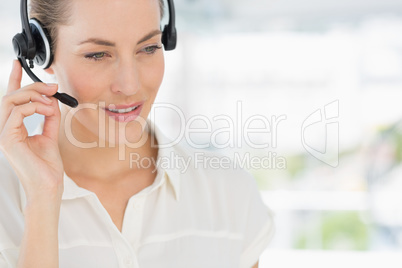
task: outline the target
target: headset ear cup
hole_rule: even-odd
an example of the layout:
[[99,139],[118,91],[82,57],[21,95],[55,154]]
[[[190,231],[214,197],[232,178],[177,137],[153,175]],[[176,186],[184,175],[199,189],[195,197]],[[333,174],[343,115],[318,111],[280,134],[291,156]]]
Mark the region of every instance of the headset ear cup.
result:
[[176,30],[175,28],[170,26],[171,25],[166,25],[164,28],[162,36],[162,42],[166,51],[173,50],[176,48],[177,39],[177,35]]
[[48,31],[43,27],[39,21],[35,19],[30,19],[30,24],[31,32],[36,44],[36,53],[34,59],[34,61],[36,64],[44,69],[46,69],[50,67],[53,61],[53,56],[51,44],[52,44]]
[[27,57],[28,51],[28,46],[26,38],[24,34],[23,33],[19,33],[15,35],[12,41],[13,46],[15,54],[16,54],[17,58]]

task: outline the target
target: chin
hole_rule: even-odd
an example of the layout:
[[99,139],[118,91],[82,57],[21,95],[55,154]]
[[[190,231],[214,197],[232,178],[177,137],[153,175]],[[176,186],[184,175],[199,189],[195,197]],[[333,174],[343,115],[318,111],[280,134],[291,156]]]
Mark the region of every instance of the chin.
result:
[[104,135],[100,135],[100,139],[104,139],[110,147],[115,147],[119,145],[125,145],[131,148],[138,148],[145,144],[148,138],[148,133],[146,125],[146,120],[140,117],[139,117],[132,121],[123,123],[114,121],[115,120],[109,120],[107,130]]

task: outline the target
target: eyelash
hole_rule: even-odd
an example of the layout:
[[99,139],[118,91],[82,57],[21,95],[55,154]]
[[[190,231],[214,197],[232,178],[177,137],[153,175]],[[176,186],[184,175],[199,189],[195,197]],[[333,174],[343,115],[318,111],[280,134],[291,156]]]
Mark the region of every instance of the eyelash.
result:
[[[156,45],[150,45],[152,46],[148,46],[141,50],[142,52],[143,50],[146,54],[151,55],[156,53],[156,51],[162,48],[162,46]],[[148,49],[152,49],[151,52],[146,52],[145,50]]]
[[[97,53],[92,53],[85,55],[85,58],[91,60],[96,61],[100,61],[104,60],[105,56],[107,56],[107,53],[105,52],[95,52]],[[156,53],[157,51],[158,50],[162,48],[162,46],[156,45],[150,45],[152,46],[148,46],[140,50],[143,52],[148,55],[152,55]],[[148,52],[145,50],[150,49],[152,50]]]
[[[93,53],[85,55],[85,58],[90,60],[99,61],[103,60],[105,55],[107,54],[104,52],[96,52],[98,53]],[[101,57],[98,57],[99,56]]]

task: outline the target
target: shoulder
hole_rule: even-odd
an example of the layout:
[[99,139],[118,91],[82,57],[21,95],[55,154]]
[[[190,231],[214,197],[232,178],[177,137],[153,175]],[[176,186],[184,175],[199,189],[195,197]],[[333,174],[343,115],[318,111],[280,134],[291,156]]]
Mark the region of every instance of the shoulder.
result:
[[255,180],[251,173],[244,169],[242,164],[229,154],[225,154],[221,151],[195,149],[185,143],[176,144],[174,152],[177,153],[176,163],[180,170],[181,174],[181,184],[184,186],[199,192],[204,190],[216,196],[208,195],[212,198],[217,197],[222,200],[222,196],[226,198],[231,202],[240,202],[247,203],[253,195],[259,195],[257,185]]
[[244,162],[249,160],[241,155],[236,159],[236,154],[227,152],[223,155],[222,151],[202,150],[192,147],[183,141],[176,144],[169,149],[171,163],[178,172],[180,179],[180,200],[177,204],[179,218],[186,222],[190,222],[193,229],[195,225],[203,231],[207,230],[220,231],[219,236],[226,236],[232,245],[236,244],[238,248],[237,252],[240,257],[241,267],[250,267],[256,263],[261,253],[266,247],[272,236],[274,228],[273,221],[273,215],[262,199],[254,178],[245,168]]
[[259,192],[254,178],[249,172],[244,169],[244,159],[239,160],[236,153],[223,150],[213,150],[196,148],[187,143],[185,139],[181,139],[171,140],[155,127],[159,145],[164,145],[159,148],[157,165],[163,169],[173,171],[169,175],[179,178],[174,181],[179,181],[180,189],[180,196],[190,202],[199,203],[208,200],[206,204],[220,204],[224,207],[235,207],[245,209],[251,205],[252,199],[259,196]]
[[184,159],[190,159],[187,169],[180,175],[181,199],[184,202],[191,205],[195,212],[206,217],[212,216],[215,222],[225,223],[231,226],[232,230],[242,233],[247,243],[259,235],[265,239],[264,242],[268,241],[272,228],[272,214],[270,210],[263,201],[255,180],[251,173],[244,169],[241,163],[233,158],[219,152],[214,151],[194,149],[185,145],[181,144],[177,150]]
[[220,179],[220,181],[227,181],[234,185],[241,184],[249,184],[255,181],[253,177],[245,168],[244,162],[238,160],[241,154],[241,153],[222,150],[206,150],[194,149],[187,145],[183,145],[183,151],[188,157],[192,159],[192,164],[189,168],[193,171],[202,175],[211,180],[215,180]]

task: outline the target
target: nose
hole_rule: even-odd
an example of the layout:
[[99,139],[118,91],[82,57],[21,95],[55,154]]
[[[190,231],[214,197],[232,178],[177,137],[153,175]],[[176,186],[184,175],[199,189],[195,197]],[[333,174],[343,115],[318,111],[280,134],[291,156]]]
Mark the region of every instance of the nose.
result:
[[136,66],[135,62],[128,60],[121,60],[117,65],[115,75],[113,82],[111,86],[111,90],[116,93],[121,93],[127,95],[133,95],[137,93],[141,86],[139,73],[138,66]]

